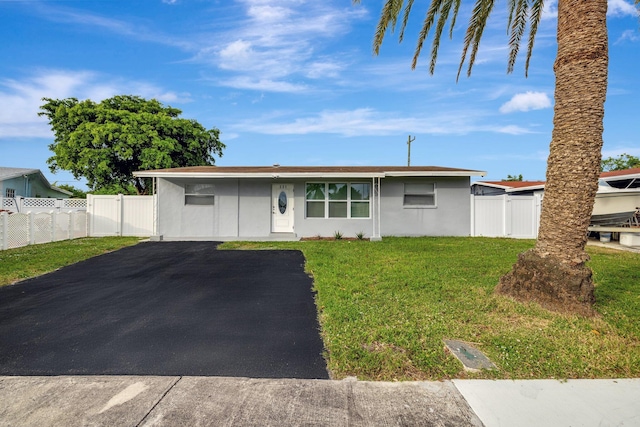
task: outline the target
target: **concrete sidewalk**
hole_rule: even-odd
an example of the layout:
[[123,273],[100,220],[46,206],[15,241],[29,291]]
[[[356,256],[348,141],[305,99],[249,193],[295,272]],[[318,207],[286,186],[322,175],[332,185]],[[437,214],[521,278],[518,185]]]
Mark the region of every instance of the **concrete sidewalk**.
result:
[[438,382],[407,382],[403,383],[285,379],[260,379],[216,377],[84,376],[56,376],[52,377],[0,377],[0,426],[195,426],[200,425],[233,426],[479,426],[631,426],[640,424],[640,379],[606,380],[572,380],[565,382],[550,380],[517,381],[461,380]]

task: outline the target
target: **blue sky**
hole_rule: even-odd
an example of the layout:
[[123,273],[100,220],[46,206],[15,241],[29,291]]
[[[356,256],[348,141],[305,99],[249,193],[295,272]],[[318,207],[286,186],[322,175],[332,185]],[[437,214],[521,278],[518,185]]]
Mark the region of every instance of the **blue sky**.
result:
[[[434,77],[428,74],[428,45],[415,71],[409,67],[426,2],[417,2],[403,43],[392,33],[385,39],[379,56],[372,55],[372,41],[382,0],[363,0],[359,6],[348,0],[149,0],[134,2],[115,0],[0,0],[0,137],[0,166],[40,168],[51,181],[84,187],[67,172],[50,173],[46,163],[53,136],[45,120],[36,115],[44,97],[100,100],[121,93],[157,99],[183,111],[183,117],[195,119],[208,128],[219,127],[226,150],[217,165],[407,165],[407,135],[416,136],[411,148],[411,164],[467,168],[487,171],[486,179],[496,180],[521,173],[528,180],[544,179],[553,115],[556,2],[548,0],[527,79],[524,75],[524,55],[519,60],[513,74],[507,75],[506,1],[497,3],[485,34],[471,78],[455,79],[469,9],[462,10],[452,40],[443,39]],[[640,24],[631,0],[609,0],[610,66],[603,153],[605,157],[625,153],[640,156],[637,67],[640,63]]]

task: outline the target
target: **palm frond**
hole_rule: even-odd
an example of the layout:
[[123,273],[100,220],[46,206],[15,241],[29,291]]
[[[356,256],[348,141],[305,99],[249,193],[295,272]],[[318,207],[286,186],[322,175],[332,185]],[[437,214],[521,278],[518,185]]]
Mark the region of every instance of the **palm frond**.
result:
[[403,19],[400,32],[399,35],[399,42],[402,42],[404,38],[404,34],[408,21],[409,17],[414,1],[415,0],[408,0],[404,10]]
[[[544,4],[544,0],[533,0],[533,4],[531,6],[529,19],[530,23],[530,30],[527,49],[527,54],[525,66],[525,77],[528,77],[528,72],[529,66],[534,44],[535,38],[537,31],[539,23],[541,19]],[[640,2],[640,0],[635,1]]]
[[528,4],[529,0],[517,0],[516,3],[512,22],[511,22],[509,42],[509,55],[507,73],[512,73],[517,57],[522,37],[526,27],[528,16]]
[[425,40],[435,20],[439,13],[442,2],[452,1],[450,0],[432,0],[432,1],[424,21],[420,33],[419,31],[418,39],[412,63],[412,69],[415,69],[417,65],[417,61],[422,49]]
[[429,71],[433,76],[435,69],[437,56],[441,38],[441,35],[446,24],[447,19],[451,9],[452,1],[445,1],[439,13],[439,18],[437,23],[433,40],[432,46],[430,65]]
[[455,26],[457,18],[461,3],[461,0],[454,0],[454,10],[452,16],[451,24],[449,34],[450,39],[453,38],[453,30]]
[[378,55],[380,47],[382,43],[387,30],[390,24],[391,26],[392,32],[395,28],[399,14],[402,9],[403,0],[387,0],[383,7],[374,38],[373,49],[375,54]]
[[509,14],[507,24],[507,34],[508,34],[512,24],[514,13],[516,6],[516,0],[508,0],[508,8]]
[[495,0],[477,0],[470,19],[463,45],[463,50],[456,79],[458,80],[460,73],[465,61],[469,47],[471,47],[471,53],[469,57],[469,62],[467,72],[467,76],[471,76],[471,71],[475,61],[481,38],[489,16],[494,6]]

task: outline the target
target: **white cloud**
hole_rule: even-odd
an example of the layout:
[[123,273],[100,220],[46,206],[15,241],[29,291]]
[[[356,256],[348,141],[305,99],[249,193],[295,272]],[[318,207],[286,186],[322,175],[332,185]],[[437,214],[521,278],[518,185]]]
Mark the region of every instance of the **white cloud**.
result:
[[634,5],[629,3],[624,0],[609,0],[608,5],[607,16],[638,16],[638,9]]
[[318,52],[322,50],[324,43],[345,33],[354,20],[366,13],[362,8],[339,8],[320,2],[310,3],[298,0],[244,0],[244,18],[237,21],[232,30],[215,36],[214,43],[202,47],[194,57],[195,61],[209,63],[221,69],[232,73],[232,77],[218,80],[223,84],[238,88],[262,91],[287,91],[298,92],[304,89],[311,90],[308,85],[292,82],[295,77],[315,79],[322,78],[337,78],[345,66],[333,55],[331,59],[317,58]]
[[531,110],[550,108],[552,104],[550,99],[546,93],[527,91],[527,92],[514,95],[511,100],[502,105],[499,110],[502,113],[509,113],[519,111],[525,112]]
[[50,139],[51,135],[46,118],[38,116],[39,108],[44,102],[42,98],[62,99],[72,97],[80,99],[91,99],[96,102],[118,94],[132,94],[147,98],[154,98],[166,103],[190,102],[190,95],[186,93],[180,94],[166,90],[146,82],[132,81],[116,77],[105,76],[91,71],[41,70],[31,76],[20,81],[10,79],[0,80],[0,105],[11,106],[11,108],[0,108],[0,138],[39,137]]
[[339,76],[339,72],[344,68],[344,65],[330,60],[324,61],[318,61],[307,64],[305,72],[306,76],[313,79],[316,79],[329,77],[334,78]]
[[484,121],[482,113],[471,111],[457,111],[453,113],[444,113],[439,115],[406,117],[394,113],[380,112],[370,108],[360,108],[352,110],[325,110],[316,115],[286,120],[274,113],[264,117],[244,121],[231,126],[239,131],[276,135],[334,134],[347,137],[373,135],[373,136],[405,134],[407,133],[449,135],[461,135],[477,132],[505,133],[515,135],[534,132],[519,126],[509,125],[505,126],[478,124]]
[[[309,2],[302,0],[236,0],[242,9],[242,15],[232,20],[232,25],[216,26],[214,31],[193,32],[187,35],[174,35],[152,28],[147,21],[138,22],[120,19],[46,2],[36,2],[35,9],[45,18],[53,21],[89,27],[94,30],[111,32],[132,39],[176,47],[192,54],[191,61],[210,65],[226,72],[228,78],[217,78],[221,82],[251,81],[251,85],[231,86],[260,91],[282,91],[288,85],[295,92],[306,86],[290,82],[294,77],[302,79],[337,78],[345,66],[333,55],[331,61],[315,58],[328,41],[337,39],[347,32],[354,21],[368,15],[366,9],[349,5],[337,6],[323,2]],[[161,0],[169,5],[177,4],[178,0]],[[219,28],[231,28],[226,31]]]
[[292,13],[292,10],[288,8],[279,6],[272,6],[268,4],[263,4],[259,5],[251,5],[248,9],[247,14],[252,18],[259,22],[268,23],[274,22],[281,21],[290,17]]
[[621,35],[614,43],[615,44],[621,43],[622,42],[626,40],[628,40],[632,42],[636,42],[640,40],[640,36],[637,31],[638,30],[625,30]]
[[557,0],[547,0],[549,1],[545,1],[543,9],[542,19],[556,19],[557,17]]
[[286,81],[269,79],[250,76],[239,76],[226,79],[222,79],[215,82],[220,85],[237,89],[254,90],[269,92],[294,93],[304,92],[309,90],[308,85],[292,83]]
[[[33,2],[34,8],[47,19],[57,22],[67,23],[85,26],[89,27],[94,30],[106,30],[119,35],[139,40],[177,47],[183,49],[190,50],[194,48],[193,41],[151,30],[145,24],[134,22],[129,22],[79,10],[60,6],[52,6],[44,2]],[[169,4],[174,4],[176,0],[169,0]]]
[[239,70],[252,66],[252,60],[256,54],[251,48],[251,43],[243,40],[235,40],[227,45],[218,53],[221,60],[220,65],[222,69]]
[[[621,16],[638,16],[638,9],[632,4],[624,0],[608,0],[608,6],[607,15],[616,17]],[[550,0],[544,3],[543,15],[542,19],[557,19],[557,0]]]
[[623,154],[628,154],[634,156],[640,156],[640,147],[635,146],[620,147],[611,149],[607,149],[602,151],[602,158],[617,157]]
[[506,125],[508,126],[497,127],[493,128],[493,131],[500,133],[508,134],[513,135],[518,135],[534,133],[530,130],[516,125]]

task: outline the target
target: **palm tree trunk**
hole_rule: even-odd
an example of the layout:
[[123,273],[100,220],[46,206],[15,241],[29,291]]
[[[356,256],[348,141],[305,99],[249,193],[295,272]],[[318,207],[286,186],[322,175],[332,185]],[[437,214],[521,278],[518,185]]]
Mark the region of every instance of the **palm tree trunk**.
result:
[[606,21],[607,0],[558,0],[558,52],[554,67],[556,79],[554,117],[554,125],[547,167],[547,175],[539,235],[535,248],[520,255],[511,272],[501,278],[497,291],[520,300],[534,300],[551,309],[562,311],[574,311],[589,314],[594,300],[591,270],[584,264],[589,258],[584,249],[587,241],[587,231],[594,202],[600,170],[604,109],[607,88],[608,44]]

